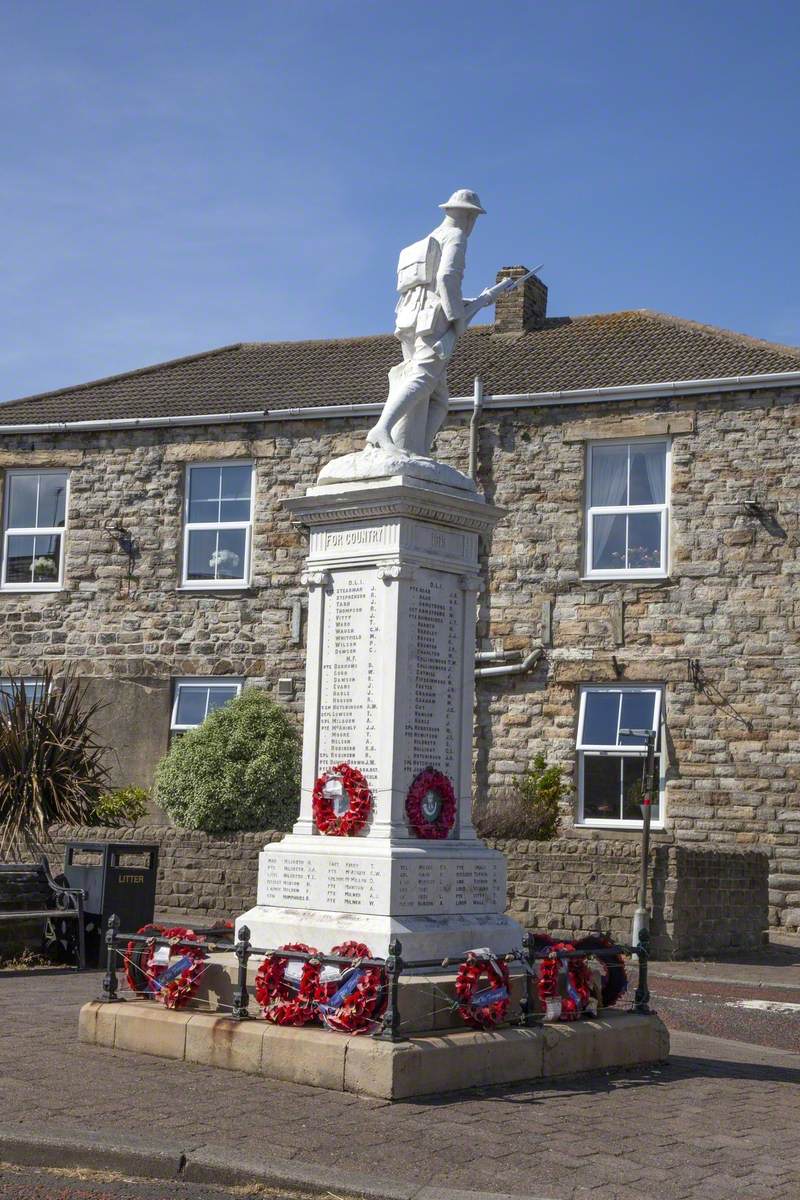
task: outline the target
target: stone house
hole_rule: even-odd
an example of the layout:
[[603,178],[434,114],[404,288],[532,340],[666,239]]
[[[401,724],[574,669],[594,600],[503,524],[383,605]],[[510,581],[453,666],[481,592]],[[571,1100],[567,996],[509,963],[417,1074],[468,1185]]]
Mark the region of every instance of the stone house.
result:
[[[476,689],[476,796],[501,795],[538,750],[565,767],[574,786],[563,813],[567,838],[635,840],[641,817],[631,789],[641,775],[641,759],[624,728],[651,728],[658,734],[657,842],[761,848],[771,857],[772,921],[792,928],[800,924],[800,644],[800,351],[644,310],[570,318],[546,316],[547,289],[536,279],[498,302],[494,324],[470,329],[450,368],[452,415],[438,439],[438,457],[466,470],[475,378],[485,394],[476,443],[479,486],[508,513],[487,549],[479,634],[484,669],[515,665],[539,645],[544,651],[530,670],[481,676]],[[323,462],[359,447],[384,398],[386,373],[399,356],[393,337],[382,335],[344,340],[241,344],[7,404],[0,411],[0,467],[3,490],[0,681],[22,675],[34,689],[45,665],[71,664],[105,706],[100,731],[115,751],[115,782],[147,784],[170,740],[247,684],[267,686],[300,717],[302,707],[305,593],[300,577],[306,542],[280,501],[311,483]]]

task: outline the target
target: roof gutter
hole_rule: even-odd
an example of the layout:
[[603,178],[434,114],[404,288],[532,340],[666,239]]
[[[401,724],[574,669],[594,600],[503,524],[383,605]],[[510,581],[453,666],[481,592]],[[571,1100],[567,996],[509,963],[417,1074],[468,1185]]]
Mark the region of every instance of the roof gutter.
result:
[[[523,393],[483,395],[483,409],[511,409],[531,407],[552,407],[678,396],[706,393],[786,387],[800,384],[800,371],[670,381],[619,386]],[[235,413],[186,415],[182,416],[130,418],[19,424],[0,424],[0,434],[58,433],[86,431],[249,423],[256,422],[330,419],[379,414],[383,407],[382,403],[332,405],[259,410]],[[474,396],[450,398],[450,411],[473,411]]]

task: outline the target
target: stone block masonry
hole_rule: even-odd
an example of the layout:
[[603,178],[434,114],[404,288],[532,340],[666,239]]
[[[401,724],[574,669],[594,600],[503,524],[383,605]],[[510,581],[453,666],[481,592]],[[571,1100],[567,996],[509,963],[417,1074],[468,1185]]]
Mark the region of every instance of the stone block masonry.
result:
[[[475,795],[501,795],[540,750],[576,783],[576,720],[579,685],[588,681],[663,684],[666,721],[666,834],[672,842],[691,846],[751,848],[769,854],[771,924],[800,927],[800,760],[797,699],[800,692],[800,395],[796,387],[618,403],[487,411],[482,419],[478,460],[480,485],[490,501],[507,510],[481,560],[486,585],[477,625],[480,649],[525,651],[541,641],[546,608],[552,643],[532,674],[479,681],[475,715]],[[66,434],[4,437],[1,467],[36,465],[69,467],[71,492],[63,591],[51,593],[0,593],[0,676],[71,663],[110,705],[105,711],[116,782],[150,784],[155,763],[168,745],[172,678],[193,675],[235,675],[274,690],[286,676],[296,683],[290,710],[302,718],[305,646],[292,638],[293,611],[308,598],[299,578],[308,543],[280,502],[311,484],[322,464],[361,447],[368,420],[287,420],[281,423]],[[583,570],[586,439],[658,435],[672,437],[670,577],[662,581],[585,579]],[[228,593],[179,590],[183,478],[186,461],[249,457],[256,469],[252,587]],[[438,439],[437,456],[462,470],[467,461],[468,416],[454,414]],[[107,527],[114,523],[130,529],[140,548],[129,593],[126,561]],[[576,821],[575,788],[563,810],[565,830]],[[751,498],[762,504],[763,520],[743,504]]]
[[[652,854],[653,949],[658,958],[707,957],[724,951],[755,949],[762,945],[768,921],[768,856],[755,851],[667,845],[655,847]],[[566,837],[543,843],[503,839],[488,843],[505,854],[508,865],[508,914],[525,927],[569,939],[599,930],[622,942],[629,941],[639,882],[639,850],[635,843]],[[53,870],[63,861],[64,844],[70,839],[157,842],[160,846],[156,910],[183,914],[198,924],[220,917],[232,918],[249,905],[256,893],[259,853],[266,843],[280,841],[284,834],[272,831],[212,836],[161,825],[116,829],[60,826],[51,829]]]

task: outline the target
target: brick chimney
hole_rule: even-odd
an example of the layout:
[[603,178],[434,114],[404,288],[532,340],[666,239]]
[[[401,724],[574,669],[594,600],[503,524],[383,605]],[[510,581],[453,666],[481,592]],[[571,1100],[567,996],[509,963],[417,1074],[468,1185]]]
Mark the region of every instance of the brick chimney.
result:
[[[548,289],[535,274],[518,288],[501,296],[496,302],[494,329],[494,333],[521,333],[541,326],[545,322]],[[503,267],[497,274],[497,282],[507,278],[518,278],[524,275],[528,268],[521,266]]]

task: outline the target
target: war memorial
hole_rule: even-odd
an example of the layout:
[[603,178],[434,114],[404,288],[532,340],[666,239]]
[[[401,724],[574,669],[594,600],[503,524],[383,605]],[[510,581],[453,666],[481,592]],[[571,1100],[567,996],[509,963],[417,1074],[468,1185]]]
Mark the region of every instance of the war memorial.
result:
[[[432,457],[432,443],[447,414],[447,364],[472,316],[518,281],[506,280],[471,300],[461,296],[467,241],[483,209],[476,194],[463,188],[449,197],[440,226],[399,255],[396,329],[403,360],[390,371],[388,398],[363,450],[329,461],[312,487],[286,504],[311,537],[304,578],[309,594],[301,805],[294,831],[261,852],[255,905],[236,920],[236,949],[201,943],[188,934],[130,941],[111,929],[105,996],[82,1009],[80,1035],[84,1041],[392,1099],[663,1059],[669,1049],[667,1029],[647,1007],[646,989],[622,1009],[619,955],[600,956],[595,976],[572,946],[560,953],[506,916],[506,859],[478,839],[471,819],[475,634],[481,547],[505,514],[481,496],[471,478]],[[117,990],[114,955],[122,960],[135,996]],[[146,999],[136,981],[158,979],[162,980]]]

